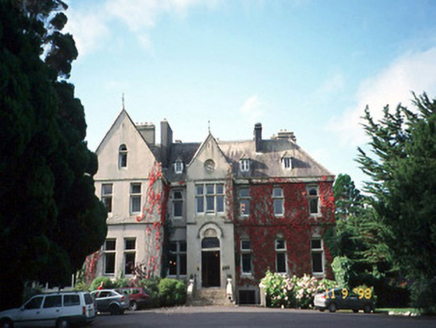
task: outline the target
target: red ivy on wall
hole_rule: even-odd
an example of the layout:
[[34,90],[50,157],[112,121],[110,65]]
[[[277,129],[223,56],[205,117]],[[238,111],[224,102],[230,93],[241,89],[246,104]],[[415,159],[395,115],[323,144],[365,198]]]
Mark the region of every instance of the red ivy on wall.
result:
[[[236,206],[235,221],[235,241],[236,253],[239,259],[241,255],[240,244],[241,239],[249,239],[251,243],[252,265],[252,276],[241,276],[240,259],[237,263],[236,273],[238,285],[257,285],[268,269],[276,271],[276,259],[275,240],[279,237],[286,241],[286,249],[288,273],[301,276],[305,273],[312,274],[311,249],[311,238],[315,231],[323,236],[326,227],[334,223],[334,200],[331,182],[323,181],[318,184],[320,208],[320,215],[312,217],[309,213],[309,199],[307,193],[307,183],[291,183],[285,180],[277,179],[269,179],[267,183],[250,183],[250,217],[241,217],[238,211],[240,207]],[[281,187],[283,191],[284,207],[284,215],[275,217],[274,213],[272,193],[274,187]],[[324,242],[324,252],[326,263],[331,263],[331,255]],[[327,266],[327,276],[332,277],[331,268]]]

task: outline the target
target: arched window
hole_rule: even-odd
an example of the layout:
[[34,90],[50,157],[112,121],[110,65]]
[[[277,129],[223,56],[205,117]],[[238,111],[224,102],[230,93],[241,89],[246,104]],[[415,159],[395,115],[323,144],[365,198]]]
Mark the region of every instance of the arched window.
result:
[[127,166],[127,148],[125,144],[124,144],[119,147],[119,167],[122,168],[126,168]]

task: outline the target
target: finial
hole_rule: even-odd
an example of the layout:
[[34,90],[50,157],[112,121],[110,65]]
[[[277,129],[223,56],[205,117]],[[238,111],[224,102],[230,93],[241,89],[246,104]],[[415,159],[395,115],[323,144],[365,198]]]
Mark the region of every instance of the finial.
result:
[[124,93],[122,93],[122,109],[125,110],[125,104]]
[[208,131],[210,134],[210,120],[208,120]]

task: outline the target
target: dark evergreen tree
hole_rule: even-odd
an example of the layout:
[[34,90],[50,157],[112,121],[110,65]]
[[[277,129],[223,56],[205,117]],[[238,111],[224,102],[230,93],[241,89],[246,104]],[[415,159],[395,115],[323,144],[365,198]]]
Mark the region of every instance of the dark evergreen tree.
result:
[[72,37],[60,32],[66,21],[66,16],[56,11],[67,7],[60,0],[0,0],[0,141],[1,156],[0,161],[0,229],[2,244],[0,251],[0,295],[9,295],[0,299],[0,308],[20,305],[24,282],[34,280],[60,285],[70,280],[71,274],[81,266],[86,256],[99,248],[103,242],[106,234],[106,210],[94,194],[93,177],[98,168],[96,155],[89,151],[85,142],[86,128],[83,106],[74,96],[74,86],[63,80],[69,76],[72,61],[78,56]]
[[365,115],[365,129],[371,140],[370,144],[373,155],[369,155],[359,148],[359,161],[364,172],[372,179],[366,183],[366,190],[373,195],[371,202],[378,220],[384,228],[384,238],[392,255],[392,259],[406,277],[413,283],[412,290],[412,298],[417,306],[421,307],[428,311],[436,312],[436,100],[431,101],[426,94],[415,98],[414,103],[417,110],[413,112],[400,105],[396,109],[394,113],[390,112],[388,106],[384,110],[384,116],[379,122],[375,122],[367,109]]

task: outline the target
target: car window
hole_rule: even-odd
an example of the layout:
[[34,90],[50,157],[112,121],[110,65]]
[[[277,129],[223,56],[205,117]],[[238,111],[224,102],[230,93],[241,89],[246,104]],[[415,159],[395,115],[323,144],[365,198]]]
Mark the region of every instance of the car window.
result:
[[79,295],[64,295],[64,306],[71,306],[80,305],[80,299]]
[[93,299],[91,295],[89,294],[84,294],[85,302],[87,305],[90,304],[94,303],[93,302]]
[[111,296],[111,292],[109,291],[102,291],[102,293],[101,291],[97,297],[98,298],[105,298]]
[[33,298],[28,302],[24,305],[25,310],[26,309],[39,309],[41,306],[43,298],[41,295],[40,297],[35,297]]
[[44,303],[43,308],[47,308],[60,307],[62,306],[62,296],[60,295],[49,295],[51,296],[46,296]]

